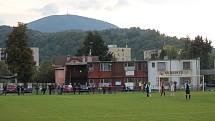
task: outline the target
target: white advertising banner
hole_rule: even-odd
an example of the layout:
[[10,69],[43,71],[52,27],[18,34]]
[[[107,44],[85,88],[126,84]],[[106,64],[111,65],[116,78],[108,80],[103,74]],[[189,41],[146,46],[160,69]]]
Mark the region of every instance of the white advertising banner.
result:
[[134,71],[126,71],[126,76],[134,76]]

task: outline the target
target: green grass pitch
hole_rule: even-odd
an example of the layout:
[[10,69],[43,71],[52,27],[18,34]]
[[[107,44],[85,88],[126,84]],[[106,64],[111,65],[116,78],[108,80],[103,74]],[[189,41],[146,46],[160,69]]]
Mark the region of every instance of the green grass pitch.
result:
[[0,121],[215,121],[215,92],[192,92],[192,100],[185,100],[184,92],[177,92],[175,97],[173,97],[168,94],[164,97],[160,97],[159,93],[153,93],[151,98],[146,97],[145,93],[134,93],[130,93],[104,94],[99,94],[65,95],[33,95],[17,96],[13,94],[9,94],[8,96],[0,96]]

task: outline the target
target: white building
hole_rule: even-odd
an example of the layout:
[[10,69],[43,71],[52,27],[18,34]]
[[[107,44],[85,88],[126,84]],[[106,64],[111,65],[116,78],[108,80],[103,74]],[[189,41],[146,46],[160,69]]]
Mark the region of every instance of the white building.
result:
[[[36,62],[36,66],[39,66],[39,48],[33,47],[31,47],[31,49],[33,53],[33,57],[35,62]],[[6,60],[6,57],[5,48],[0,48],[0,61],[5,60]]]
[[177,87],[178,89],[182,89],[184,87],[184,83],[188,80],[193,88],[200,87],[200,78],[201,80],[200,71],[200,60],[198,59],[194,59],[192,60],[160,60],[148,61],[148,81],[151,82],[152,88],[155,89],[159,89],[159,86],[161,82],[165,82],[164,83],[167,89],[168,87],[170,82],[177,82]]
[[131,48],[129,48],[126,46],[125,48],[119,47],[116,46],[118,45],[108,45],[109,51],[110,52],[111,52],[116,60],[117,61],[131,61]]

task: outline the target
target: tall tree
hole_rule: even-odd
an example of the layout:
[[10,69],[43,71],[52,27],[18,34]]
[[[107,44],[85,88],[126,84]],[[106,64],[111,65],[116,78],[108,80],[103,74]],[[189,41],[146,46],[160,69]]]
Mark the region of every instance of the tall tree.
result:
[[103,40],[101,36],[96,32],[89,32],[80,48],[78,51],[77,55],[81,56],[84,55],[88,55],[99,56],[99,59],[102,61],[108,61],[112,60],[112,54],[108,52],[108,47],[105,45]]
[[8,66],[7,65],[4,61],[0,61],[0,76],[9,76],[10,75],[10,71],[8,70]]
[[6,61],[8,65],[9,69],[13,74],[17,74],[18,83],[19,82],[25,83],[30,82],[33,74],[33,70],[35,63],[33,59],[32,50],[28,47],[27,46],[27,41],[26,28],[27,30],[26,24],[21,23],[19,22],[17,27],[13,27],[12,32],[9,34],[8,39],[6,42],[6,49],[5,51],[7,55],[7,59]]
[[176,59],[178,57],[179,53],[179,49],[172,45],[168,45],[164,46],[162,50],[160,55],[160,59],[164,59],[164,56],[166,56],[170,59]]
[[212,49],[211,43],[213,42],[210,41],[206,39],[208,38],[204,39],[203,40],[202,36],[198,36],[194,38],[196,39],[192,41],[191,40],[190,54],[192,58],[196,58],[200,57],[200,63],[201,69],[208,69],[209,67],[209,54],[211,53]]
[[37,82],[44,83],[54,83],[54,67],[53,67],[51,62],[49,61],[46,61],[42,62],[37,73]]
[[191,58],[191,54],[190,50],[191,46],[191,40],[188,36],[185,38],[180,38],[180,40],[184,42],[184,47],[185,48],[181,49],[180,53],[180,57],[178,58],[185,59],[190,59]]

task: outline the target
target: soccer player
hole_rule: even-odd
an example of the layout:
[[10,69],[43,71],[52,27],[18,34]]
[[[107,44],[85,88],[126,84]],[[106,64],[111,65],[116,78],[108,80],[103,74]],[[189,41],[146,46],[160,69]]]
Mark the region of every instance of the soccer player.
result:
[[146,88],[147,97],[151,97],[151,90],[150,83],[149,81],[146,85],[145,90]]
[[165,97],[165,91],[164,82],[162,82],[161,85],[161,96],[164,95]]
[[190,86],[188,80],[185,84],[185,89],[186,97],[186,101],[189,95],[189,101],[191,97],[190,90]]
[[173,82],[171,80],[170,85],[170,89],[171,93],[170,96],[174,96],[175,94],[174,95],[175,90],[175,86]]

